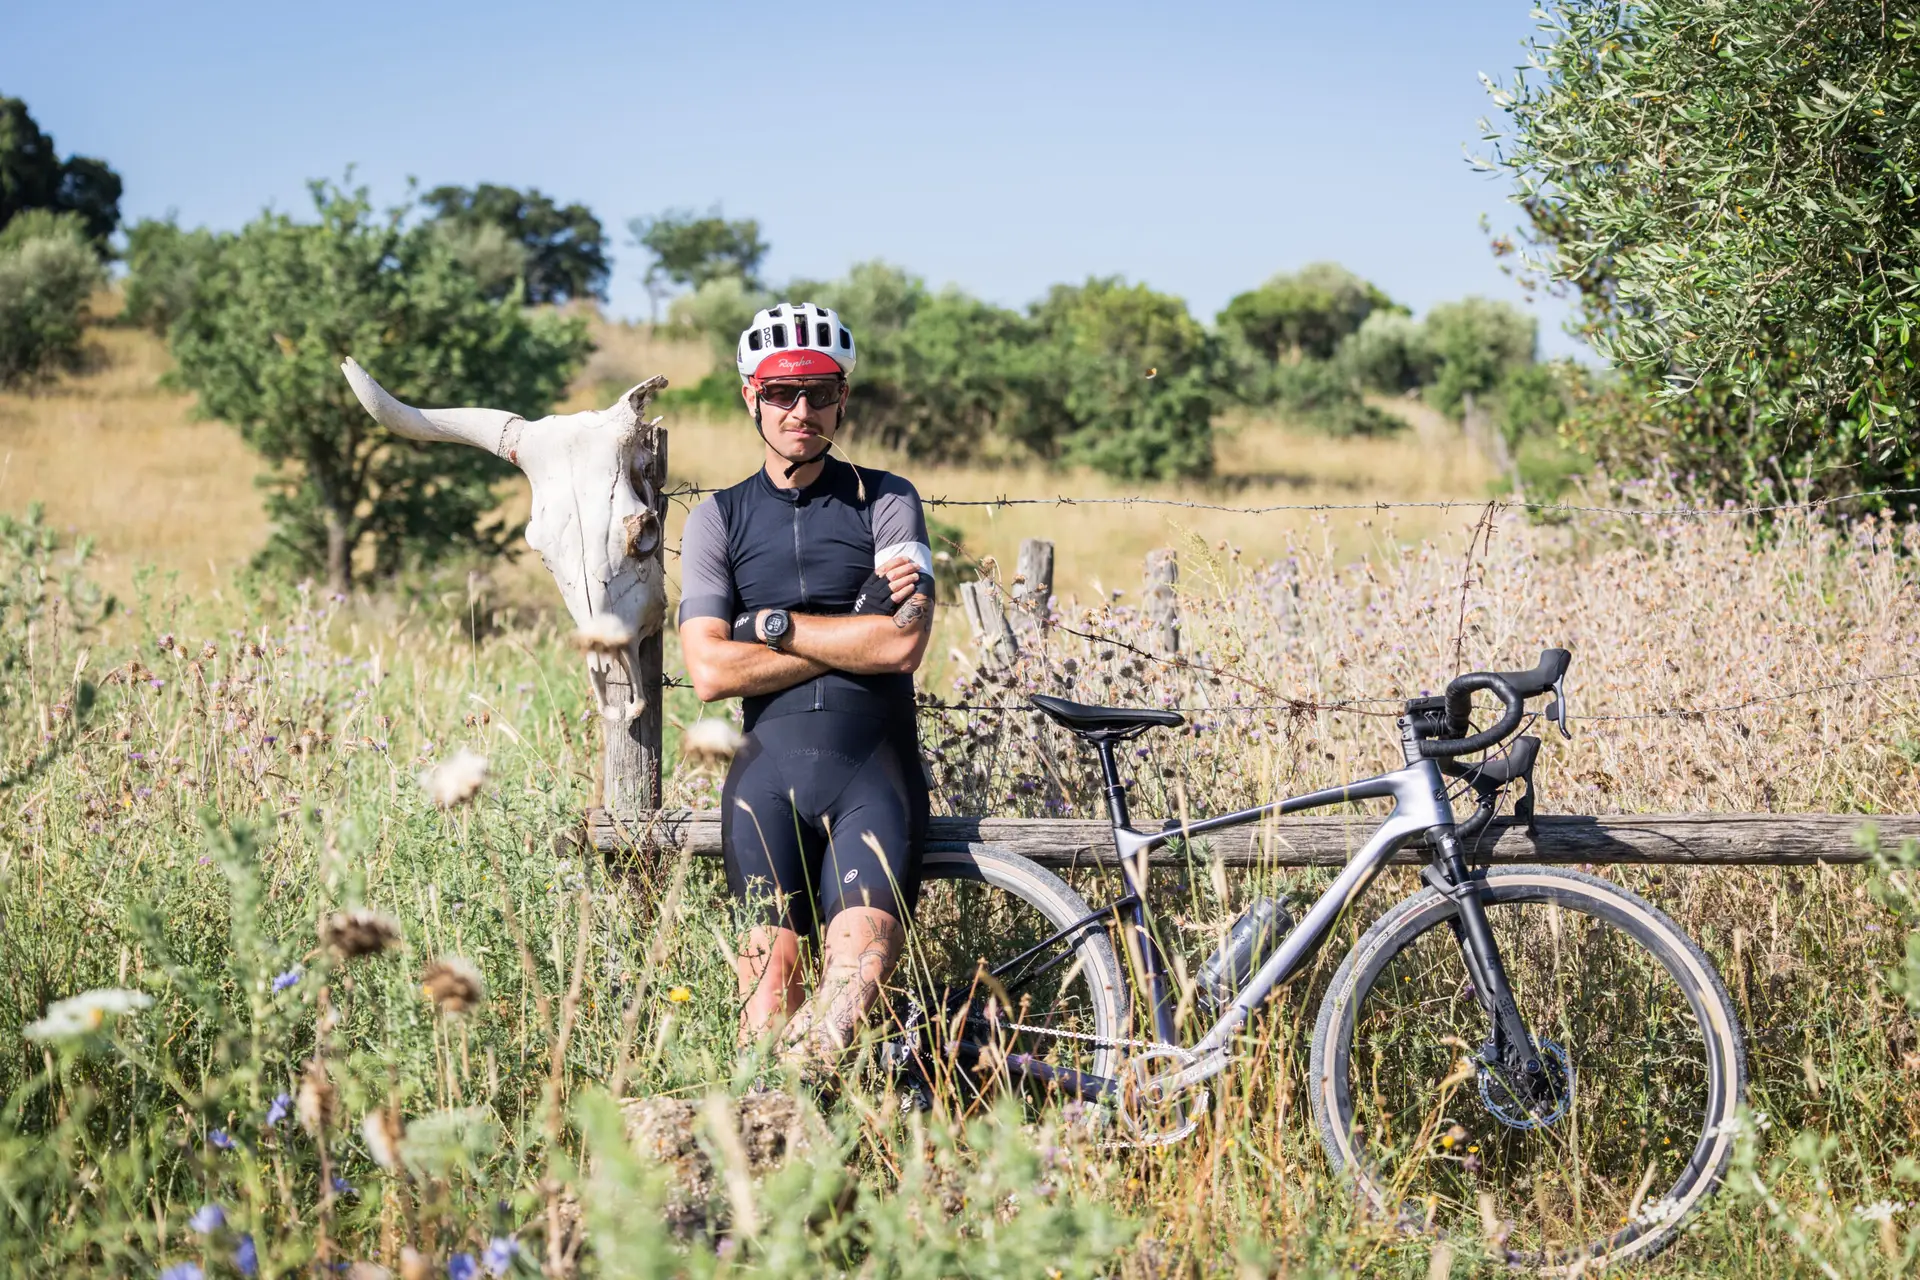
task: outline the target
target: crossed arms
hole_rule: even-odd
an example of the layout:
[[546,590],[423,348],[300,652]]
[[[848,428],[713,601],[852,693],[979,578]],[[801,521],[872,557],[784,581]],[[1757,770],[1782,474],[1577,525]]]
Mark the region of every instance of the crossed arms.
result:
[[920,569],[905,556],[898,556],[877,570],[890,581],[896,613],[843,616],[792,614],[793,627],[783,652],[775,652],[763,643],[732,641],[730,623],[719,618],[689,618],[679,628],[685,663],[697,697],[703,702],[777,692],[834,669],[853,674],[912,673],[921,664],[931,633],[931,600],[916,589]]

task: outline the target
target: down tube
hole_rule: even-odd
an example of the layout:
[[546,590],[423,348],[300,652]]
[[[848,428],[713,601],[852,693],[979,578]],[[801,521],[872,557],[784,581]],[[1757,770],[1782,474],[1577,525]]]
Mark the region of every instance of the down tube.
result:
[[1399,847],[1434,825],[1431,815],[1411,816],[1396,811],[1385,821],[1272,956],[1268,958],[1212,1028],[1189,1052],[1197,1059],[1219,1051],[1273,989],[1285,981],[1318,950],[1343,911],[1362,894]]

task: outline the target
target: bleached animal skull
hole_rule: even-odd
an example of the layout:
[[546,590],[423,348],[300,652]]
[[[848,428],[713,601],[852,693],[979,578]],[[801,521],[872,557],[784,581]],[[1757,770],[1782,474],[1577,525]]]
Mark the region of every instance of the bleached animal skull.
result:
[[[663,570],[656,552],[663,532],[655,508],[657,496],[647,478],[658,421],[643,418],[652,396],[667,384],[658,376],[631,388],[607,409],[547,417],[532,423],[511,412],[484,408],[418,409],[394,399],[350,357],[341,368],[365,410],[390,430],[415,440],[455,442],[486,449],[518,466],[532,482],[532,515],[525,535],[557,583],[588,655],[588,668],[603,715],[614,722],[630,720],[642,711],[646,695],[636,676],[639,642],[661,631],[665,609]],[[610,705],[607,680],[618,664],[634,697],[620,706]]]

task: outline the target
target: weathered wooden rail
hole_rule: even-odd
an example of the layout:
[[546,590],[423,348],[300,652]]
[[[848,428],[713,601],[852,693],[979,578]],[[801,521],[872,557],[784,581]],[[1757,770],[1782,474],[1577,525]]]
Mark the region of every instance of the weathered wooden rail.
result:
[[[1869,823],[1888,841],[1920,837],[1920,815],[1754,814],[1658,814],[1591,817],[1540,816],[1535,837],[1503,819],[1478,840],[1478,856],[1497,862],[1591,863],[1690,865],[1797,865],[1862,863],[1868,858],[1855,836]],[[1379,819],[1357,816],[1290,817],[1212,834],[1199,841],[1203,853],[1230,868],[1333,866],[1343,865],[1371,834]],[[929,841],[937,848],[997,845],[1054,868],[1100,865],[1113,859],[1109,829],[1105,822],[1080,820],[934,817]],[[587,812],[591,840],[602,851],[639,847],[711,857],[719,856],[721,820],[717,810],[634,810],[616,813],[598,807]],[[1409,848],[1397,860],[1423,862],[1419,848]],[[1178,850],[1157,855],[1164,860],[1182,857]]]

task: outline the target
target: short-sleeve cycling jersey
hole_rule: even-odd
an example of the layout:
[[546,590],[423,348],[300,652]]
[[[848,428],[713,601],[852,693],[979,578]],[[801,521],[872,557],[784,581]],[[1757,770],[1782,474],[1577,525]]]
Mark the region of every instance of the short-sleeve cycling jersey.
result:
[[[903,919],[915,902],[929,807],[925,773],[919,756],[911,675],[828,672],[783,691],[743,699],[748,740],[734,759],[722,794],[722,840],[729,885],[747,923],[782,926],[806,935],[846,906],[871,906]],[[761,470],[694,509],[682,534],[680,622],[710,617],[729,623],[739,613],[777,607],[801,614],[852,614],[862,588],[880,565],[904,555],[921,569],[919,591],[933,595],[931,550],[918,494],[904,478],[828,458],[812,485],[782,490]]]

